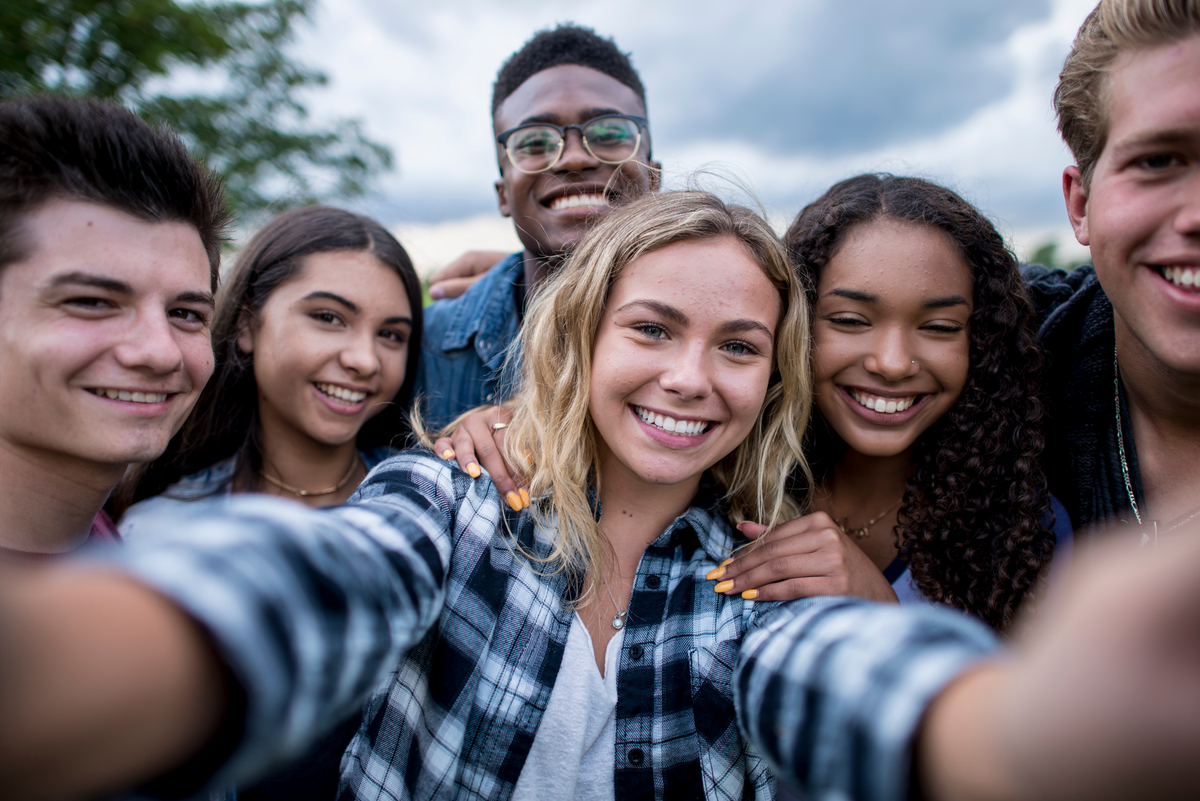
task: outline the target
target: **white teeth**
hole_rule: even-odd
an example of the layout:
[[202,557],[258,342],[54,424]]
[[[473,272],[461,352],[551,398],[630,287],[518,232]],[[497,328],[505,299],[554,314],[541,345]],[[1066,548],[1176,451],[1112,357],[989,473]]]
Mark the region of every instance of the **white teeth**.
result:
[[703,433],[708,427],[708,423],[700,421],[694,421],[676,420],[669,416],[660,415],[638,406],[634,406],[635,413],[645,422],[669,432],[686,436],[696,436]]
[[555,198],[549,203],[551,210],[567,209],[585,207],[606,207],[608,204],[605,198],[602,194],[585,194],[583,195],[566,195]]
[[168,398],[168,393],[158,393],[101,388],[88,390],[94,394],[111,399],[139,403],[158,403],[163,402]]
[[879,413],[892,414],[905,411],[915,403],[917,396],[900,399],[887,399],[852,390],[850,392],[854,400],[864,407]]
[[1196,287],[1200,287],[1200,268],[1175,266],[1162,268],[1162,275],[1177,286],[1190,289]]
[[368,393],[349,389],[334,384],[326,383],[315,383],[314,386],[321,392],[326,395],[345,402],[350,405],[357,404],[366,398]]

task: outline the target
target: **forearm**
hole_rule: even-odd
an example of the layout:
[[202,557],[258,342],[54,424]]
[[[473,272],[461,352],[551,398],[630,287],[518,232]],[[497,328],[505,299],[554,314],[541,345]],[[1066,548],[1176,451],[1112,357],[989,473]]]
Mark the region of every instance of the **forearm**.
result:
[[746,638],[735,678],[735,698],[743,731],[768,759],[784,783],[799,787],[814,797],[838,796],[884,801],[906,799],[911,780],[914,741],[927,705],[945,686],[974,663],[994,652],[999,643],[985,626],[953,611],[936,608],[903,608],[844,598],[819,598],[792,602],[767,615],[764,624]]

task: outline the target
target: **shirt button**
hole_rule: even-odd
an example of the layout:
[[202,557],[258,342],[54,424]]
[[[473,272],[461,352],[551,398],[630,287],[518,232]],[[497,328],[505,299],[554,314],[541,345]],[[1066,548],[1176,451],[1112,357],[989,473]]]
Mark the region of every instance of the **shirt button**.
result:
[[647,588],[652,589],[658,589],[661,582],[660,578],[656,575],[651,575],[646,578],[645,584]]
[[630,658],[635,661],[639,661],[643,655],[643,646],[636,644],[630,647],[629,652]]
[[488,341],[484,339],[485,340],[480,340],[478,344],[480,348],[486,349],[488,345]]
[[628,753],[628,759],[630,763],[635,766],[640,766],[644,760],[644,752],[639,748],[633,748]]
[[489,392],[485,397],[486,402],[487,401],[491,401],[494,397],[494,393]]

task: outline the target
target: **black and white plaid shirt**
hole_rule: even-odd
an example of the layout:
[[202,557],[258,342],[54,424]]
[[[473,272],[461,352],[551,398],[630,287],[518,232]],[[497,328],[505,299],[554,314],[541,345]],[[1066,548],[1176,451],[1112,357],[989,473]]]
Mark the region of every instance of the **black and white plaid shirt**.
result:
[[[529,514],[509,512],[489,479],[475,480],[431,455],[410,452],[378,466],[348,506],[322,512],[254,496],[197,505],[187,520],[166,517],[120,558],[126,569],[178,602],[208,629],[248,699],[244,736],[217,782],[248,781],[302,748],[375,686],[358,734],[343,760],[342,799],[440,798],[505,799],[512,795],[555,682],[571,622],[572,574],[548,571],[517,551],[514,542],[533,555],[548,554],[548,542]],[[646,549],[635,579],[619,664],[614,777],[616,798],[772,798],[775,784],[763,761],[737,731],[731,682],[744,634],[769,606],[716,594],[704,576],[738,543],[714,505],[698,500]]]

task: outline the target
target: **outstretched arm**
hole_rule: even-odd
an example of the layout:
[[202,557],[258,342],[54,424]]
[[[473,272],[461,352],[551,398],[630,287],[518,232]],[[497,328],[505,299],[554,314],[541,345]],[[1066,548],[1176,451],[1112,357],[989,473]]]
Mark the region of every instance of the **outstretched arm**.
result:
[[[0,658],[0,698],[17,710],[61,709],[63,714],[43,723],[47,737],[25,746],[25,733],[4,713],[0,723],[0,797],[76,796],[135,785],[177,767],[175,778],[197,769],[196,755],[208,756],[214,732],[234,732],[236,741],[219,767],[202,769],[192,784],[246,782],[299,753],[364,699],[432,625],[440,609],[457,495],[474,483],[430,458],[403,456],[382,464],[360,490],[362,505],[314,511],[298,505],[250,495],[198,505],[186,519],[164,516],[143,539],[72,568],[52,568],[4,590],[0,624],[6,626]],[[61,793],[20,784],[50,758],[62,782]],[[22,605],[48,609],[30,625],[15,622]],[[79,715],[72,710],[80,693],[88,698]],[[34,659],[12,659],[28,647]]]
[[1189,540],[1145,554],[1126,546],[1072,572],[1073,582],[1016,642],[1014,649],[1004,654],[984,624],[944,608],[885,606],[848,598],[811,598],[773,610],[746,640],[735,679],[735,697],[743,730],[764,752],[783,780],[819,797],[827,794],[878,800],[904,799],[916,785],[924,798],[978,801],[1193,797],[1200,775],[1195,755],[1200,748],[1200,530]]

